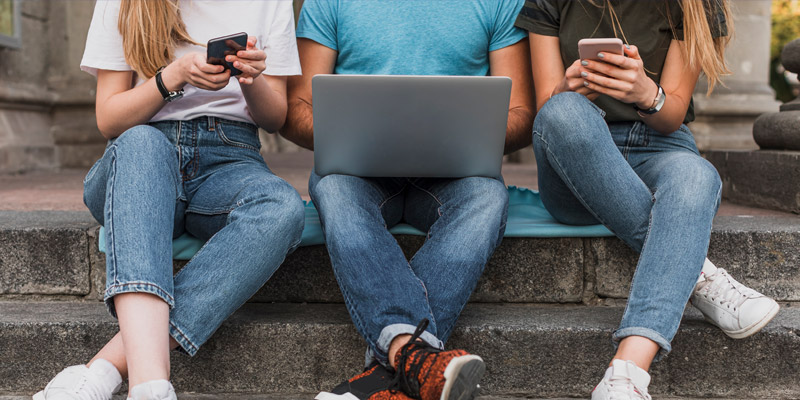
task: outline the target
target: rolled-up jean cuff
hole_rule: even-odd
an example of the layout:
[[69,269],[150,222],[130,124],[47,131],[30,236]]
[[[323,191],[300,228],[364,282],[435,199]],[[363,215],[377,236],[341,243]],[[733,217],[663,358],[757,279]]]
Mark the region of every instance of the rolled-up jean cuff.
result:
[[[395,337],[406,334],[411,335],[416,331],[417,327],[409,324],[392,324],[383,328],[376,344],[378,349],[368,348],[365,361],[365,366],[369,367],[375,359],[385,366],[389,367],[388,356],[388,351],[391,344]],[[444,343],[435,336],[426,330],[419,337],[428,344],[439,349],[444,349]]]
[[178,351],[183,352],[193,357],[197,352],[199,348],[174,322],[170,321],[170,325],[169,330],[170,335],[179,345],[177,349]]
[[113,297],[120,294],[131,293],[146,293],[154,295],[160,298],[166,303],[168,304],[170,311],[174,306],[174,298],[166,291],[157,285],[149,282],[139,281],[132,282],[118,283],[112,285],[107,288],[104,294],[104,301],[108,310],[112,317],[117,318],[117,316],[113,300]]
[[670,342],[657,332],[651,329],[642,327],[629,327],[616,330],[612,336],[612,338],[615,348],[617,348],[621,340],[630,336],[639,336],[647,338],[659,345],[660,349],[653,360],[657,362],[667,355],[671,350],[671,346]]

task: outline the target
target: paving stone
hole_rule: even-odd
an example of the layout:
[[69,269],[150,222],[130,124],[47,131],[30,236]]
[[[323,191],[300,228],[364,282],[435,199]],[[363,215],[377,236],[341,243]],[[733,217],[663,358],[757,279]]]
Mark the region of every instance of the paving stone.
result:
[[89,279],[89,262],[87,230],[94,222],[87,218],[88,214],[81,212],[35,212],[25,213],[0,211],[0,294],[47,294],[58,295],[62,294],[81,295],[88,294],[90,290]]
[[[786,301],[796,301],[800,300],[800,242],[800,218],[723,216],[715,218],[708,257],[716,265],[729,271],[734,278],[747,285],[779,300]],[[595,266],[596,274],[596,294],[602,297],[627,298],[638,255],[616,238],[595,238],[587,240],[587,263]]]
[[[362,368],[364,343],[352,326],[344,306],[321,304],[248,304],[230,318],[194,358],[174,353],[172,378],[177,390],[211,394],[218,393],[312,393],[331,387]],[[621,318],[621,307],[606,307],[506,304],[500,305],[472,304],[467,306],[448,346],[465,348],[484,357],[487,362],[487,376],[482,385],[486,395],[522,395],[536,398],[587,396],[602,374],[613,352],[609,337]],[[696,312],[689,312],[673,344],[674,353],[653,367],[651,393],[671,396],[741,398],[800,398],[800,367],[795,356],[800,353],[800,307],[789,303],[761,333],[744,340],[732,340],[705,322]],[[35,391],[64,366],[86,361],[116,330],[115,323],[99,303],[41,303],[4,302],[0,306],[0,383],[0,393]],[[742,365],[748,368],[730,368]]]

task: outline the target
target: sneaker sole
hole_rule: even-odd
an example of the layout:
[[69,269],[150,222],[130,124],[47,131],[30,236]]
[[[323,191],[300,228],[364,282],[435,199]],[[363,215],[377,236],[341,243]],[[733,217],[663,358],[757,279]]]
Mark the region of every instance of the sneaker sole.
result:
[[769,311],[762,319],[748,327],[737,331],[723,331],[725,334],[734,339],[742,339],[753,335],[758,332],[770,322],[777,314],[780,308],[779,304],[776,302],[774,302],[773,307]]
[[480,392],[480,388],[479,383],[485,371],[485,364],[481,357],[474,355],[464,355],[466,356],[457,357],[449,362],[444,372],[445,383],[440,400],[472,400],[476,398]]
[[350,393],[347,393],[340,395],[335,394],[327,392],[321,392],[313,399],[318,400],[361,400],[355,396]]
[[33,395],[33,400],[46,400],[44,393],[44,391],[41,391]]

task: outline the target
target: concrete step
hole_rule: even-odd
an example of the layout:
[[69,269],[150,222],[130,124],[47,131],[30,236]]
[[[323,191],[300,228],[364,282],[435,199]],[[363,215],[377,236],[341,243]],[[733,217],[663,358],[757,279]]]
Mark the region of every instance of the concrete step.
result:
[[[255,394],[262,393],[312,393],[329,388],[363,368],[364,343],[354,329],[343,304],[247,304],[230,318],[194,358],[174,353],[172,378],[177,390],[208,394],[225,393]],[[448,344],[452,347],[461,347],[485,357],[488,373],[483,383],[486,395],[542,398],[587,396],[602,375],[613,353],[610,336],[621,318],[622,308],[576,305],[469,304]],[[745,340],[732,340],[702,320],[696,312],[690,309],[673,344],[674,353],[653,367],[652,393],[667,396],[739,398],[800,398],[800,366],[797,362],[800,346],[800,303],[789,303],[761,333]],[[64,366],[85,362],[116,330],[116,322],[107,315],[102,305],[95,302],[0,302],[0,393],[31,393],[39,389]]]
[[[473,302],[570,303],[593,303],[602,298],[626,298],[636,261],[637,255],[616,238],[506,238],[491,260],[472,298]],[[53,211],[26,212],[0,211],[0,298],[7,300],[66,299],[101,299],[105,283],[105,256],[97,250],[98,227],[87,212]],[[709,256],[717,265],[726,268],[740,281],[782,301],[800,301],[800,218],[769,216],[720,216],[715,219]],[[252,302],[343,302],[333,275],[325,246],[302,247],[289,256],[270,282],[252,298]],[[399,242],[409,256],[421,246],[424,238],[416,236],[397,236]],[[176,271],[184,264],[176,263]]]
[[[251,395],[230,393],[213,394],[179,393],[178,396],[179,400],[313,400],[317,393],[290,394],[274,393],[268,393]],[[550,399],[539,399],[528,397],[520,397],[494,396],[491,395],[487,396],[480,396],[477,400],[572,400],[568,398]],[[31,400],[31,395],[0,395],[0,400]],[[675,397],[660,397],[659,400],[701,400],[695,398]],[[116,395],[113,400],[126,400],[126,395]],[[762,400],[764,399],[745,399],[741,398],[737,399],[727,398],[723,398],[726,400]]]

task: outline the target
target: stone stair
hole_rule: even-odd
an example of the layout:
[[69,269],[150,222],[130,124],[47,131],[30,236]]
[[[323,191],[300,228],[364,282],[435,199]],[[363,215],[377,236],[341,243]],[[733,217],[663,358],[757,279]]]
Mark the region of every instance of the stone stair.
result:
[[[509,400],[519,398],[587,398],[612,355],[610,336],[620,320],[636,257],[616,238],[563,238],[555,239],[507,238],[492,258],[448,345],[465,348],[486,358],[488,370],[484,383],[484,400]],[[318,390],[328,389],[362,367],[364,344],[351,324],[334,279],[324,245],[301,248],[289,257],[274,278],[221,328],[195,358],[173,354],[173,382],[185,399],[311,399]],[[0,211],[0,400],[21,399],[39,389],[65,365],[85,362],[116,330],[116,324],[99,301],[104,284],[104,256],[97,251],[97,225],[86,211]],[[689,307],[670,356],[654,366],[651,390],[657,398],[800,399],[800,242],[800,218],[789,216],[722,216],[715,219],[709,258],[745,283],[778,299],[784,309],[761,333],[745,340],[731,340]],[[398,240],[409,255],[422,244],[421,237],[399,236]]]

